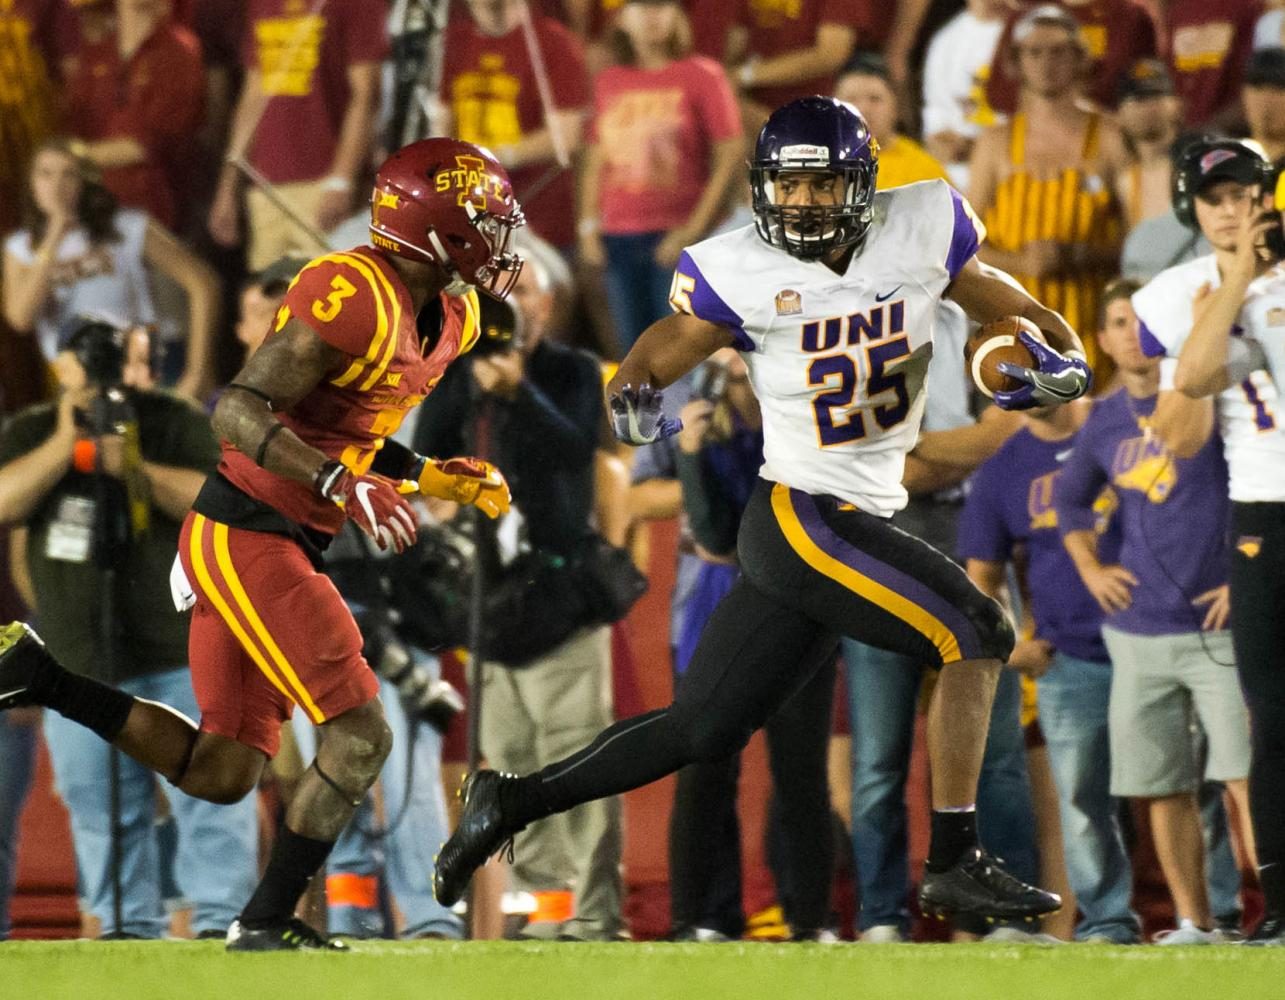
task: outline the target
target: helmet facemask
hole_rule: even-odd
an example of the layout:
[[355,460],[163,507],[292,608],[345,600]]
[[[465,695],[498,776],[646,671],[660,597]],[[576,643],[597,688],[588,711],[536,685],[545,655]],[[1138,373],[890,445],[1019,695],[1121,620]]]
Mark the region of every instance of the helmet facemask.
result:
[[[864,238],[873,218],[873,202],[875,186],[875,167],[873,162],[856,163],[833,170],[828,163],[823,166],[793,166],[784,169],[775,164],[765,165],[760,162],[751,166],[752,205],[757,232],[764,241],[799,259],[812,260],[823,258],[833,251],[859,244]],[[843,188],[843,196],[836,205],[783,205],[778,203],[777,181],[780,174],[788,172],[809,173],[830,173]]]
[[417,248],[427,257],[448,271],[453,279],[444,290],[448,295],[461,296],[476,286],[501,299],[507,296],[516,282],[523,265],[523,259],[509,248],[514,230],[525,224],[525,217],[517,205],[505,216],[478,209],[472,202],[465,202],[463,206],[472,226],[479,234],[488,252],[487,260],[472,268],[472,275],[465,275],[461,268],[468,269],[464,261],[475,256],[473,245],[461,236],[449,233],[445,243],[431,227],[426,234],[430,249]]

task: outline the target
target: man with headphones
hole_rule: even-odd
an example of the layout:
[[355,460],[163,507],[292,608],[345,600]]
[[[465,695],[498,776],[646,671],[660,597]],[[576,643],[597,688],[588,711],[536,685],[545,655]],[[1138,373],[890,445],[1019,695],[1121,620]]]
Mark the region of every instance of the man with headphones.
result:
[[[77,317],[53,363],[61,389],[59,401],[21,410],[0,431],[0,522],[13,525],[14,576],[47,637],[48,648],[70,672],[115,683],[134,696],[164,703],[192,716],[199,716],[188,668],[187,619],[174,610],[168,580],[181,522],[220,452],[206,416],[176,396],[150,388],[147,335],[139,327],[128,331],[98,318]],[[151,771],[123,756],[120,763],[120,830],[121,922],[115,922],[109,816],[109,752],[96,735],[54,712],[45,712],[44,729],[58,790],[69,810],[83,897],[107,938],[157,938],[167,933],[155,828],[157,783]],[[254,889],[258,867],[257,814],[253,797],[228,807],[207,803],[169,787],[166,792],[180,834],[176,873],[183,895],[194,905],[193,932],[221,938]],[[104,663],[101,631],[103,558],[115,568],[115,663]]]
[[[1274,265],[1282,253],[1268,251],[1269,235],[1280,232],[1279,213],[1265,213],[1260,191],[1275,173],[1255,143],[1201,138],[1184,150],[1174,176],[1174,209],[1181,222],[1204,233],[1215,252],[1164,271],[1133,296],[1141,348],[1148,356],[1161,357],[1159,389],[1174,389],[1193,400],[1213,396],[1228,466],[1233,528],[1230,577],[1231,619],[1236,662],[1252,721],[1252,753],[1249,785],[1251,814],[1267,911],[1250,943],[1285,944],[1285,801],[1279,794],[1285,782],[1285,676],[1278,657],[1285,644],[1285,431],[1280,397],[1264,349],[1280,336],[1268,328],[1285,316],[1285,285]],[[1154,431],[1176,455],[1184,454],[1183,425],[1159,421]]]

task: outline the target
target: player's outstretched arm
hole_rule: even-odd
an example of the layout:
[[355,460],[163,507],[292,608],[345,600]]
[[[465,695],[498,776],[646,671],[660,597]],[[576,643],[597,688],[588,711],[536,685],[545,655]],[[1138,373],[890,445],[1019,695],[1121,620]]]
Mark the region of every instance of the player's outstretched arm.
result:
[[972,320],[983,324],[1005,316],[1017,315],[1028,319],[1043,332],[1049,345],[1062,354],[1084,356],[1082,341],[1059,313],[1046,307],[1031,296],[1007,273],[973,258],[962,268],[944,295],[957,303]]
[[313,486],[318,472],[328,459],[324,453],[307,444],[279,421],[275,413],[287,411],[307,395],[342,359],[343,355],[298,319],[290,318],[278,334],[268,337],[223,393],[213,413],[213,427],[218,437],[228,441],[268,471]]
[[649,385],[654,389],[663,389],[690,371],[716,351],[734,344],[733,335],[727,328],[685,313],[675,313],[654,323],[645,330],[630,350],[607,387],[608,394],[615,395],[625,386]]
[[639,338],[608,385],[608,408],[613,432],[619,440],[634,445],[650,444],[677,433],[682,427],[681,420],[664,416],[662,390],[717,350],[735,342],[731,332],[723,326],[681,312],[653,323]]

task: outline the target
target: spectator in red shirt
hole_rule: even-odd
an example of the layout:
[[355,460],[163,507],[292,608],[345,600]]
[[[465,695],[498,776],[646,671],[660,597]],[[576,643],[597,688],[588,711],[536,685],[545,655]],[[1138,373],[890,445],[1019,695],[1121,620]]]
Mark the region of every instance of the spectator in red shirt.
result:
[[728,63],[736,67],[731,76],[745,97],[747,122],[756,129],[772,110],[798,97],[833,93],[836,72],[847,62],[858,39],[857,26],[862,15],[861,0],[737,0],[737,14],[729,41]]
[[78,151],[102,170],[103,182],[123,206],[142,209],[166,227],[175,228],[184,191],[183,179],[191,164],[189,152],[204,111],[204,71],[199,43],[191,32],[172,21],[167,0],[119,0],[115,30],[101,41],[85,45],[78,54],[75,76],[69,81],[69,127],[86,145]]
[[1037,6],[1054,6],[1064,8],[1079,22],[1081,42],[1088,57],[1088,66],[1082,84],[1085,96],[1103,108],[1112,109],[1116,106],[1117,92],[1122,79],[1136,61],[1158,54],[1154,23],[1148,13],[1132,0],[1059,0],[1054,4],[1023,3],[1021,8],[1010,15],[996,50],[987,86],[987,95],[991,108],[1009,115],[1016,110],[1019,85],[1012,35],[1015,26],[1024,15]]
[[1230,128],[1241,123],[1240,90],[1244,68],[1251,52],[1255,24],[1263,6],[1260,0],[1160,0],[1164,27],[1169,37],[1170,61],[1178,96],[1182,98],[1185,111],[1185,124],[1188,128],[1217,129]]
[[[440,98],[450,114],[446,133],[489,148],[508,171],[530,227],[544,239],[568,251],[574,248],[574,175],[570,167],[570,154],[578,147],[590,88],[581,43],[569,30],[550,17],[532,13],[532,27],[540,61],[536,65],[522,24],[524,0],[467,0],[471,16],[454,19],[446,34]],[[551,108],[544,107],[539,77],[545,74]]]
[[744,136],[735,97],[722,67],[706,57],[687,55],[691,42],[686,19],[677,0],[627,0],[614,35],[619,64],[602,71],[594,82],[594,115],[580,190],[579,246],[585,264],[606,267],[608,296],[619,342],[626,350],[647,325],[667,313],[672,269],[684,247],[705,237],[722,214],[730,185],[739,171]]
[[[325,233],[346,218],[356,204],[358,184],[372,144],[380,91],[380,63],[387,51],[387,5],[381,0],[329,0],[323,5],[310,7],[302,0],[249,0],[242,59],[247,74],[233,119],[229,158],[243,158],[267,181],[295,216],[283,212],[261,189],[250,188],[246,203],[249,231],[248,267],[258,271],[288,252],[323,250],[296,218]],[[209,229],[218,243],[230,246],[240,241],[239,210],[240,170],[231,162],[223,168],[209,218]]]

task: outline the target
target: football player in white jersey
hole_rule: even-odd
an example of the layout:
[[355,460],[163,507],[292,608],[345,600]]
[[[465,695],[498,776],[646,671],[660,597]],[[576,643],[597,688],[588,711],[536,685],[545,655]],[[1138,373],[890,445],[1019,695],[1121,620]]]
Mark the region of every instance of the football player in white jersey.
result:
[[466,780],[461,824],[438,858],[434,886],[447,906],[463,894],[473,870],[529,822],[584,801],[628,791],[697,760],[722,758],[736,751],[830,657],[843,634],[942,668],[928,717],[934,810],[930,854],[920,905],[928,912],[1027,920],[1059,908],[1060,898],[1011,877],[979,846],[973,805],[998,671],[1013,647],[1013,629],[998,604],[976,589],[958,565],[887,521],[907,500],[901,482],[905,457],[917,438],[937,303],[945,294],[979,322],[1020,314],[1041,328],[1048,343],[1023,335],[1037,362],[1034,368],[1009,367],[1022,386],[995,399],[1008,409],[1055,405],[1080,397],[1091,383],[1079,340],[1063,319],[974,257],[985,230],[963,198],[939,180],[876,192],[877,146],[856,109],[828,97],[795,100],[774,113],[759,135],[751,171],[755,224],[690,246],[681,256],[671,294],[676,313],[645,330],[608,387],[615,433],[640,446],[679,429],[661,410],[661,391],[718,349],[734,345],[744,354],[763,413],[766,455],[760,482],[743,516],[737,549],[743,576],[713,614],[672,706],[619,722],[574,756],[524,778],[479,771]]
[[1164,271],[1133,296],[1145,351],[1162,356],[1161,385],[1195,398],[1214,396],[1229,469],[1232,510],[1231,623],[1237,667],[1251,716],[1252,750],[1249,784],[1250,808],[1266,905],[1264,918],[1247,943],[1285,945],[1285,729],[1285,672],[1280,661],[1285,645],[1285,417],[1273,375],[1285,378],[1285,271],[1264,247],[1268,232],[1280,229],[1280,219],[1261,214],[1260,185],[1271,176],[1271,166],[1255,145],[1229,140],[1200,140],[1186,149],[1174,173],[1175,209],[1182,222],[1205,233],[1215,253]]

